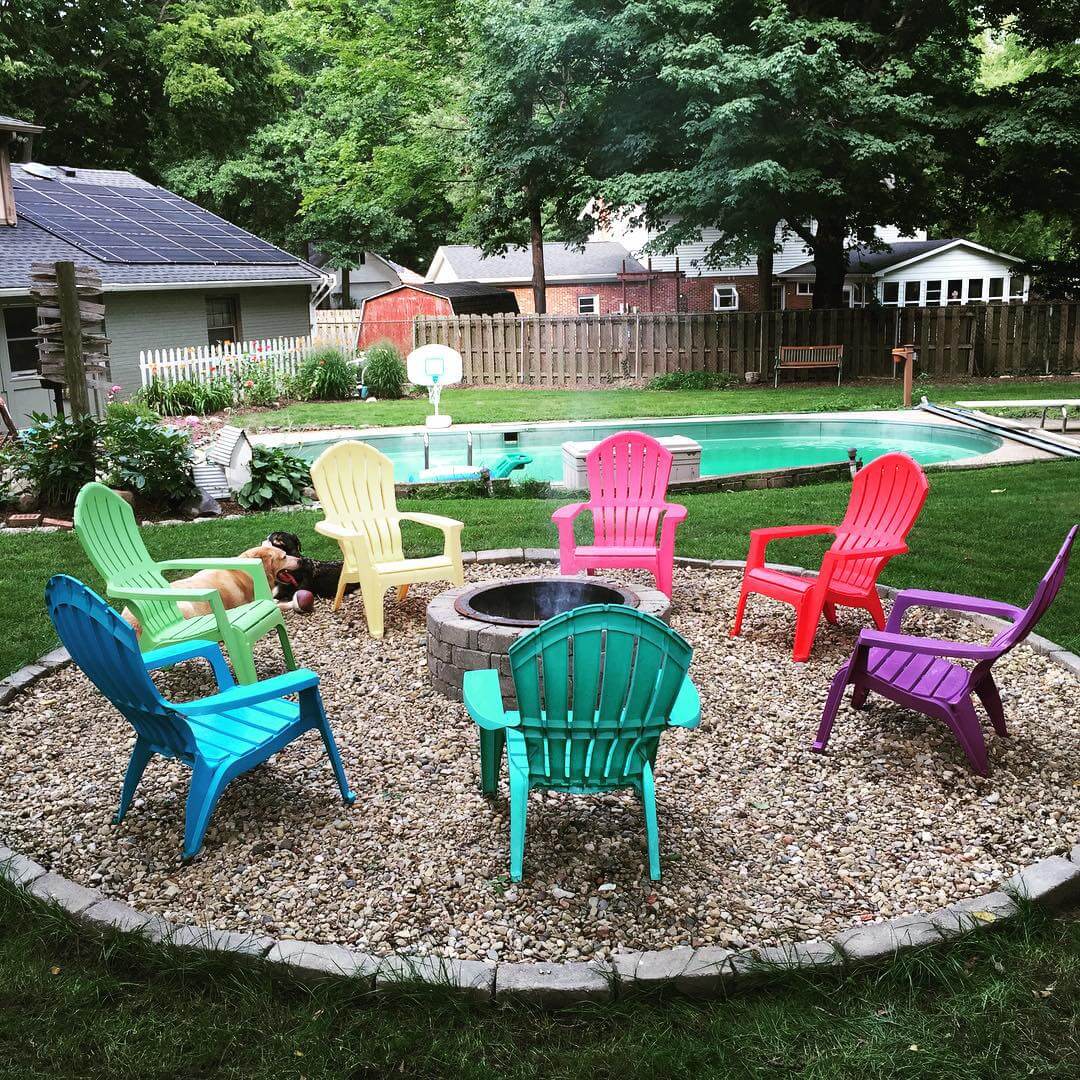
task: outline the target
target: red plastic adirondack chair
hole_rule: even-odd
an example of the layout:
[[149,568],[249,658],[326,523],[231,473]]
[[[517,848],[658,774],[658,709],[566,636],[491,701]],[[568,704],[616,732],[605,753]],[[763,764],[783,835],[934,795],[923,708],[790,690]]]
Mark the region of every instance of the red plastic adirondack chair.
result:
[[[753,530],[732,635],[739,636],[749,593],[758,593],[795,606],[797,613],[793,660],[808,660],[821,615],[835,624],[837,605],[868,609],[879,629],[885,628],[885,616],[876,589],[877,578],[891,557],[907,552],[906,537],[922,509],[929,488],[924,472],[914,460],[903,453],[889,453],[875,460],[856,474],[845,518],[839,526],[791,526]],[[798,576],[765,566],[766,546],[775,539],[830,534],[836,537],[815,576]]]
[[[567,575],[602,568],[641,568],[652,572],[658,589],[671,597],[676,527],[686,518],[686,508],[666,501],[666,492],[672,464],[672,454],[655,439],[639,432],[627,431],[608,436],[590,451],[586,459],[590,491],[589,502],[568,505],[557,510],[551,517],[559,532],[561,573]],[[594,544],[577,546],[574,535],[574,521],[586,509],[593,514]]]

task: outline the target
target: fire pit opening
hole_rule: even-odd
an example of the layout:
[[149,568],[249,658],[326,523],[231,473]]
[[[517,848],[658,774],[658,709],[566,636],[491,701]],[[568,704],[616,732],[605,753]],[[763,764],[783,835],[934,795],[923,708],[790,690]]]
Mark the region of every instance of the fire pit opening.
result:
[[469,590],[456,599],[454,606],[459,614],[494,624],[523,627],[536,626],[554,616],[583,605],[606,603],[638,607],[638,598],[631,592],[606,581],[585,578],[552,576],[520,579],[485,584]]

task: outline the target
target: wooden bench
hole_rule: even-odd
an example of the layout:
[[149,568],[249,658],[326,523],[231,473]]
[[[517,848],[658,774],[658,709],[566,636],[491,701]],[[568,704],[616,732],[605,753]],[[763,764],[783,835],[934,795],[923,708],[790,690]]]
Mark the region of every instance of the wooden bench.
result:
[[778,387],[778,381],[780,370],[803,370],[816,368],[837,367],[837,385],[840,386],[844,345],[815,345],[813,346],[781,346],[774,368],[774,388]]

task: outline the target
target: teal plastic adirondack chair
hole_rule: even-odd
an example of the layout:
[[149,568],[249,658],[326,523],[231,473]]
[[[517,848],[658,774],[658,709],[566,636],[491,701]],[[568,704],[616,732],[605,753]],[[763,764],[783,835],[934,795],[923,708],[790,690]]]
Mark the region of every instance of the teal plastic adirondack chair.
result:
[[[140,646],[144,653],[174,643],[198,639],[223,643],[241,685],[258,681],[251,649],[254,642],[276,629],[288,669],[297,668],[280,609],[273,599],[261,562],[251,559],[183,559],[154,563],[144,545],[130,505],[107,486],[94,482],[84,485],[76,500],[73,525],[81,546],[104,581],[108,598],[124,601],[134,611],[141,624]],[[163,571],[195,571],[203,569],[241,570],[253,577],[254,601],[226,611],[217,590],[173,589]],[[185,601],[209,603],[212,613],[184,619],[176,604]]]
[[505,710],[497,670],[468,671],[464,678],[464,700],[469,713],[481,729],[481,774],[484,793],[496,793],[504,745],[508,759],[511,807],[511,879],[517,881],[522,877],[528,791],[534,788],[551,788],[579,794],[598,794],[630,786],[640,794],[644,806],[650,874],[655,881],[661,877],[653,769],[660,736],[668,726],[695,728],[700,720],[700,696],[687,673],[693,649],[679,634],[652,616],[622,605],[589,605],[556,616],[517,640],[508,650],[519,709]]
[[[45,588],[48,611],[59,636],[76,664],[131,724],[137,736],[124,781],[116,823],[122,822],[146,767],[154,753],[180,760],[193,769],[186,809],[184,859],[193,858],[200,849],[208,823],[221,793],[233,778],[252,769],[309,730],[320,732],[346,805],[354,802],[321,700],[318,675],[306,669],[292,671],[251,686],[236,686],[217,643],[191,640],[141,655],[132,628],[93,591],[72,577],[56,575]],[[197,658],[205,659],[213,669],[221,692],[197,701],[173,704],[162,697],[147,672]],[[287,699],[298,693],[298,703]]]

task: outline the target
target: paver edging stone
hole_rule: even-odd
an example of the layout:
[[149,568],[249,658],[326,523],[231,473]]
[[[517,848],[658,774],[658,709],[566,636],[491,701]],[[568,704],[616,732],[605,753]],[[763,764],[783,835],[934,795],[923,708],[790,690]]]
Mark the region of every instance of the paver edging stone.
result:
[[[229,953],[246,962],[264,960],[306,983],[347,976],[384,991],[411,980],[454,989],[478,1001],[529,1001],[549,1009],[586,1002],[602,1003],[635,991],[669,988],[690,996],[706,997],[749,989],[794,971],[841,971],[850,963],[869,964],[891,959],[900,951],[924,947],[1010,920],[1019,911],[1014,896],[1054,910],[1080,896],[1080,844],[1067,857],[1052,856],[1022,869],[994,892],[956,902],[926,916],[910,915],[847,929],[830,939],[732,951],[717,947],[618,952],[606,963],[489,963],[419,955],[378,958],[346,947],[189,926],[175,926],[54,874],[33,860],[0,845],[0,877],[62,908],[91,926],[138,934],[179,947]],[[71,661],[65,649],[57,647],[0,682],[0,705],[6,705],[22,688]],[[463,562],[509,563],[558,560],[555,550],[519,548],[463,553]],[[1032,637],[1036,651],[1075,674],[1080,674],[1080,658],[1047,639]],[[676,558],[676,566],[742,570],[743,561]],[[968,620],[1000,629],[1000,621],[974,615]],[[882,598],[894,597],[898,589],[878,586]],[[782,567],[791,572],[812,573],[800,567]]]

